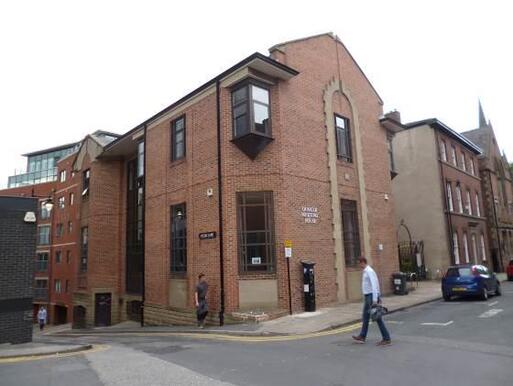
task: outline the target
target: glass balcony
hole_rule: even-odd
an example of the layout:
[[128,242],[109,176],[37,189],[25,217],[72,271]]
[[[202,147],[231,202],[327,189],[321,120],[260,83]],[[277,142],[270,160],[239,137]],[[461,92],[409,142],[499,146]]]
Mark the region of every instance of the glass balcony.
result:
[[8,188],[12,188],[26,186],[48,182],[55,181],[57,180],[57,167],[46,170],[26,173],[24,173],[8,177]]

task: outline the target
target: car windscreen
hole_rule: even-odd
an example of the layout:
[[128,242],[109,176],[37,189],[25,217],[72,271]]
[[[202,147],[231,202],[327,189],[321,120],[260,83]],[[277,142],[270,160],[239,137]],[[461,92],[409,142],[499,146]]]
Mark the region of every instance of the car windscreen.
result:
[[446,277],[457,277],[472,276],[472,273],[471,268],[467,267],[463,267],[461,268],[450,268],[448,269]]

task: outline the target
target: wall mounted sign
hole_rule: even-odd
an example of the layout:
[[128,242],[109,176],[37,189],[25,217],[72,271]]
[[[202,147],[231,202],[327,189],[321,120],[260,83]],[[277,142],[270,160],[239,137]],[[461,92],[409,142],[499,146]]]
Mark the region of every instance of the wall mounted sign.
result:
[[212,239],[216,238],[216,232],[204,232],[199,234],[199,239],[201,240]]
[[314,224],[318,222],[319,216],[318,208],[316,207],[311,207],[303,206],[301,209],[301,215],[304,219],[305,224],[306,223],[310,223]]

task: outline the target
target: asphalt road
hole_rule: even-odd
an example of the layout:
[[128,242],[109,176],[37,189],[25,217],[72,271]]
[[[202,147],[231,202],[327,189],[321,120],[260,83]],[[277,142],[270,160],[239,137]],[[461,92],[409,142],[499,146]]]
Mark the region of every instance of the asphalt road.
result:
[[353,344],[350,333],[296,340],[252,342],[242,340],[238,342],[168,336],[92,336],[74,339],[110,346],[94,352],[57,359],[48,359],[0,365],[0,385],[69,385],[73,386],[90,385],[291,385],[403,386],[513,385],[513,283],[504,283],[502,297],[492,297],[486,302],[475,300],[458,300],[447,303],[442,301],[427,304],[389,315],[386,319],[394,343],[387,347],[376,347],[374,343],[380,339],[377,326],[372,325],[367,343],[363,345]]

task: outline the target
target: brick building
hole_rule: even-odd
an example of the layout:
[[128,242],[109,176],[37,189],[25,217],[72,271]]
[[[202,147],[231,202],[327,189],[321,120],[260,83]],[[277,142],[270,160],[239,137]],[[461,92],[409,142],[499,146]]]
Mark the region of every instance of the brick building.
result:
[[[11,196],[34,197],[38,199],[36,252],[34,256],[33,309],[34,322],[40,306],[44,305],[48,311],[48,322],[54,324],[70,323],[73,318],[72,296],[77,287],[79,267],[80,237],[80,214],[82,174],[74,169],[75,158],[82,147],[90,139],[104,145],[117,137],[117,135],[102,131],[97,131],[79,142],[25,154],[27,158],[27,172],[9,177],[8,189],[0,191],[0,196]],[[44,204],[50,198],[54,207],[49,211]]]
[[36,245],[36,233],[35,214],[37,206],[37,199],[31,198],[9,197],[0,197],[0,327],[0,343],[23,343],[32,341],[32,284],[34,267],[33,262]]
[[[391,137],[402,126],[394,119],[383,116],[383,102],[344,45],[332,34],[323,34],[273,46],[268,57],[257,52],[238,63],[111,143],[100,143],[89,136],[72,157],[73,182],[55,188],[66,198],[72,188],[79,194],[74,214],[55,211],[55,225],[72,221],[78,248],[71,252],[80,255],[72,299],[75,326],[106,325],[143,317],[146,324],[190,323],[194,321],[194,290],[198,273],[205,273],[209,284],[210,321],[228,318],[235,312],[249,310],[288,310],[290,297],[293,312],[303,310],[302,260],[315,261],[317,305],[321,306],[361,298],[361,274],[356,259],[365,254],[378,272],[385,293],[390,290],[390,274],[398,269],[396,232],[393,223],[394,203],[391,184]],[[291,240],[293,253],[290,262],[291,293],[289,289],[284,241]],[[72,236],[55,243],[54,247],[64,247]]]
[[479,105],[479,128],[462,133],[466,137],[481,147],[483,152],[478,161],[484,200],[484,208],[488,221],[490,252],[494,270],[502,273],[513,256],[513,178],[510,167],[505,154],[501,154],[491,123],[486,121],[481,105]]
[[394,198],[401,204],[396,206],[396,224],[404,222],[410,230],[413,238],[424,241],[424,251],[425,263],[429,277],[440,278],[449,265],[469,263],[490,265],[490,255],[488,249],[487,227],[477,159],[482,152],[479,147],[435,118],[406,124],[405,129],[396,134],[393,140],[395,163],[399,174],[393,181]]

